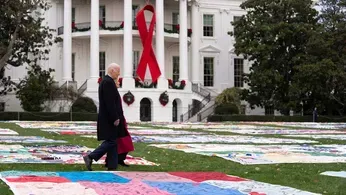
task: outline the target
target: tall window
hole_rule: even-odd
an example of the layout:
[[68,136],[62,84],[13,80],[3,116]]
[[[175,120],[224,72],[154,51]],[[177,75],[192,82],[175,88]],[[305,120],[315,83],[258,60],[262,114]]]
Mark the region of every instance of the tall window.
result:
[[214,35],[214,15],[208,14],[204,14],[203,17],[203,36],[208,37],[213,37]]
[[75,21],[75,8],[73,6],[72,10],[72,14],[71,12],[72,18],[72,23],[76,22]]
[[246,105],[241,105],[241,107],[240,114],[245,115],[246,113]]
[[240,58],[235,58],[234,61],[234,86],[237,87],[243,87],[243,81],[244,65],[244,60]]
[[176,25],[179,24],[179,13],[177,12],[173,12],[172,15],[172,24]]
[[106,22],[106,10],[104,5],[102,6],[100,6],[99,9],[99,20],[103,22],[102,23],[104,26]]
[[179,13],[175,12],[173,12],[172,15],[172,30],[177,31],[178,31],[178,26],[176,25],[179,25]]
[[214,86],[214,58],[212,57],[204,57],[204,86],[206,86],[210,87]]
[[106,69],[105,64],[106,64],[105,59],[105,52],[100,52],[99,55],[99,75],[102,79],[105,75],[105,67]]
[[265,106],[265,115],[274,115],[274,106]]
[[[71,11],[72,18],[71,23],[72,26],[72,23],[75,23],[75,8],[73,7]],[[72,28],[72,32],[75,32],[75,28]]]
[[[234,16],[233,18],[233,22],[239,21],[241,18],[241,16]],[[235,37],[237,35],[237,31],[235,27],[234,30],[233,29],[234,32]]]
[[175,100],[174,99],[173,104],[172,117],[172,121],[175,122],[179,121],[178,120],[178,111],[177,113],[178,110],[177,105],[177,101]]
[[234,23],[235,22],[240,20],[242,16],[234,16],[233,19]]
[[0,102],[0,112],[4,112],[5,110],[5,102]]
[[71,75],[72,81],[75,81],[75,53],[72,53],[72,62],[71,66],[72,64],[71,71]]
[[139,6],[137,5],[132,5],[132,25],[133,27],[137,26],[136,21],[136,16],[139,10]]
[[133,77],[137,78],[135,77],[137,77],[137,73],[136,73],[139,62],[139,53],[140,55],[139,51],[133,51]]
[[179,56],[173,56],[173,60],[172,58],[173,64],[173,81],[179,81],[179,69],[180,71],[179,66],[180,66],[179,61]]

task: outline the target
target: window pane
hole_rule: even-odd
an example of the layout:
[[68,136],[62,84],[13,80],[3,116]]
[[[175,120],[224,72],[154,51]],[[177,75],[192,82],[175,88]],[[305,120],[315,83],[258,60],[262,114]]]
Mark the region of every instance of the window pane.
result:
[[105,6],[100,6],[99,9],[99,21],[100,19],[103,23],[104,25],[106,21],[106,11]]
[[172,24],[176,25],[179,24],[179,13],[172,13]]
[[72,59],[71,70],[72,76],[71,74],[72,80],[73,82],[75,79],[75,53],[72,53]]
[[132,18],[133,24],[132,25],[133,27],[137,25],[136,22],[136,16],[139,10],[139,6],[137,5],[133,5],[132,8]]
[[172,73],[173,77],[173,81],[179,81],[179,56],[173,56],[173,75]]
[[206,14],[204,15],[203,16],[203,36],[211,37],[214,36],[213,33],[214,21],[214,17],[215,16]]
[[203,22],[204,26],[213,26],[213,15],[211,15],[205,14],[203,17]]
[[105,75],[105,62],[106,64],[105,59],[105,52],[100,52],[99,55],[99,75],[100,77],[104,77]]
[[241,18],[241,16],[234,16],[233,19],[234,22],[239,21]]
[[136,73],[139,62],[139,51],[133,51],[133,77],[137,78],[135,77],[137,77],[137,73]]
[[[239,21],[241,18],[241,16],[234,16],[233,19],[234,22]],[[234,28],[233,32],[234,30],[234,34],[236,37],[238,33],[236,28]]]
[[211,36],[212,38],[213,34],[213,27],[204,26],[203,29],[203,35],[206,36]]
[[241,105],[241,113],[239,113],[245,115],[246,113],[246,105]]
[[234,86],[237,87],[243,87],[243,81],[244,65],[244,60],[240,58],[235,58],[234,61]]
[[272,106],[266,106],[265,109],[265,115],[274,115],[274,107]]
[[214,86],[214,58],[212,57],[204,57],[204,86]]
[[75,8],[72,8],[72,22],[75,22]]

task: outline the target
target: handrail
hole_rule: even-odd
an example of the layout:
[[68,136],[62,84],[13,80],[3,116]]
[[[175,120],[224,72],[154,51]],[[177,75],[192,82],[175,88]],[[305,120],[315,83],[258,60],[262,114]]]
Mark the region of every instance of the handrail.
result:
[[61,88],[65,88],[67,85],[67,81],[66,81],[59,87]]
[[[71,89],[76,90],[77,86],[76,88],[77,84],[76,81],[65,81],[59,88],[59,90],[63,90],[64,88],[68,89],[69,88],[73,88]],[[63,93],[60,93],[58,97],[59,98],[63,99],[65,98]]]
[[89,80],[86,80],[80,87],[77,92],[78,92],[79,95],[82,95],[84,93],[87,88],[87,81]]
[[202,87],[198,84],[197,83],[193,83],[192,86],[192,91],[200,95],[200,96],[207,97],[205,96],[210,96],[211,94],[209,91]]
[[180,116],[180,118],[181,122],[185,122],[187,121],[194,116],[206,106],[211,100],[211,94],[207,90],[195,83],[193,83],[192,86],[192,91],[198,94],[203,97],[202,101],[198,103],[196,107],[192,107],[188,109],[188,111]]
[[[199,101],[196,107],[194,107],[190,108],[186,113],[181,115],[181,122],[185,122],[187,121],[194,116],[207,105],[210,101],[210,97],[205,97],[200,103]],[[197,107],[197,111],[195,110]]]
[[214,113],[215,107],[216,107],[216,103],[215,103],[211,105],[203,111],[199,113],[198,112],[197,118],[198,122],[201,122],[202,121],[209,116]]

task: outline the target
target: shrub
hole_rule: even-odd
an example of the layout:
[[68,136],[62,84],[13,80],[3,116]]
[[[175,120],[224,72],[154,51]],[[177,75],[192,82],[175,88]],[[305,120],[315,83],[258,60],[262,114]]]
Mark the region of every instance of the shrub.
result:
[[73,103],[72,108],[72,112],[89,113],[95,113],[97,112],[97,108],[94,102],[91,98],[87,97],[80,97]]
[[221,93],[217,96],[215,101],[217,105],[232,104],[236,105],[238,108],[238,110],[240,110],[241,102],[241,98],[240,93],[241,95],[241,89],[237,88],[227,88]]
[[28,75],[20,82],[18,86],[18,90],[16,94],[17,98],[21,101],[21,106],[25,111],[36,112],[40,112],[44,110],[44,103],[49,99],[49,95],[53,89],[54,80],[51,74],[55,70],[51,69],[47,70],[43,70],[40,66],[36,64],[31,64],[28,69]]
[[215,114],[222,115],[228,115],[239,114],[239,109],[237,105],[233,103],[225,103],[227,104],[217,105],[215,109]]

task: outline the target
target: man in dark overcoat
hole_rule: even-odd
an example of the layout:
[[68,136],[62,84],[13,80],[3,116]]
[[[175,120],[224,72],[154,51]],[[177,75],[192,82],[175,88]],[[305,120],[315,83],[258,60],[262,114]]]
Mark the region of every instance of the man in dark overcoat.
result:
[[91,153],[83,157],[86,166],[89,171],[93,171],[91,167],[93,160],[98,161],[103,155],[107,153],[108,170],[116,170],[118,164],[118,160],[117,145],[116,140],[119,132],[118,131],[120,121],[124,119],[123,114],[121,103],[121,97],[114,81],[119,77],[120,73],[120,65],[113,63],[108,66],[107,70],[107,74],[101,82],[99,86],[98,94],[99,96],[99,111],[97,125],[97,137],[98,141],[103,141],[103,143]]

